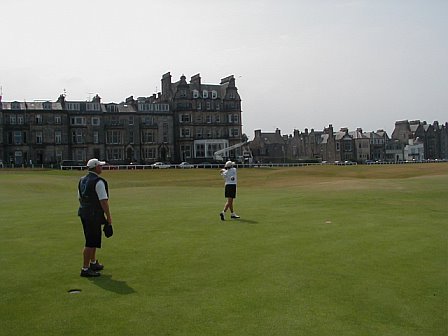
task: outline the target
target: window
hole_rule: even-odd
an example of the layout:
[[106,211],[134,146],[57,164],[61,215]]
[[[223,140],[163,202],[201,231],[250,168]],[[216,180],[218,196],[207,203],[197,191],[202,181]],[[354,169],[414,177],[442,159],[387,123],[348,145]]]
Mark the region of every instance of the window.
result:
[[201,158],[205,157],[205,144],[201,143],[195,145],[195,153],[197,158]]
[[119,125],[120,123],[119,117],[117,116],[112,116],[111,119],[111,125]]
[[223,144],[221,143],[208,143],[206,147],[207,147],[207,157],[213,157],[214,153],[219,150],[223,149]]
[[61,116],[57,115],[55,117],[55,124],[61,124]]
[[188,114],[184,114],[180,115],[180,121],[181,123],[188,122],[186,123],[191,122],[191,116]]
[[112,148],[107,151],[107,155],[109,160],[116,160],[114,161],[122,160],[123,158],[123,150],[120,148]]
[[86,118],[84,117],[71,117],[70,121],[71,125],[86,125]]
[[44,102],[43,105],[43,109],[46,110],[51,110],[52,108],[52,103],[50,102]]
[[202,98],[203,97],[204,98],[208,98],[208,91],[207,90],[203,90]]
[[340,151],[340,143],[338,142],[336,142],[336,151]]
[[61,150],[56,150],[56,160],[57,162],[61,162],[62,160],[63,155]]
[[206,103],[206,109],[209,110],[211,109],[211,103],[212,102],[208,101]]
[[212,116],[210,115],[206,115],[206,121],[207,123],[211,123],[212,121]]
[[154,141],[154,135],[153,131],[144,131],[143,133],[143,138],[142,136],[143,140],[142,138],[143,143],[153,143]]
[[20,103],[18,102],[12,102],[11,105],[11,109],[14,110],[20,110],[21,108]]
[[84,142],[84,138],[83,134],[82,129],[77,129],[73,131],[72,132],[72,142],[75,144],[83,144]]
[[22,143],[22,133],[19,131],[14,131],[14,144],[17,145],[23,144]]
[[154,120],[153,117],[147,116],[146,115],[143,119],[143,123],[146,125],[152,125],[154,124]]
[[99,142],[99,133],[98,131],[94,131],[93,134],[93,140],[94,144],[98,144]]
[[196,137],[198,138],[202,138],[203,135],[202,128],[198,128],[196,131]]
[[163,142],[167,143],[168,141],[168,125],[165,121],[163,124]]
[[80,104],[78,103],[70,103],[70,102],[66,104],[67,110],[72,111],[79,111],[80,109]]
[[109,144],[121,144],[122,142],[122,136],[121,131],[117,130],[111,130],[107,132],[107,141],[105,141]]
[[40,132],[36,132],[36,144],[42,144],[43,142],[43,137],[42,132],[38,131]]
[[199,91],[195,89],[193,91],[193,98],[198,98],[199,96]]
[[155,148],[145,148],[143,152],[144,158],[145,159],[149,159],[149,160],[157,158],[156,157],[156,153]]
[[191,146],[189,145],[182,145],[180,146],[182,158],[183,161],[186,161],[186,159],[191,158]]
[[134,116],[129,116],[128,123],[130,125],[134,125]]
[[100,126],[100,118],[98,117],[92,117],[92,125],[95,126]]
[[238,114],[234,114],[233,117],[233,123],[238,123],[239,121],[239,115]]
[[210,93],[213,93],[211,95],[212,99],[216,99],[217,97],[217,91],[214,90]]
[[24,117],[20,115],[18,116],[17,117],[17,121],[19,125],[25,124],[24,123]]
[[42,115],[38,114],[35,116],[35,120],[36,124],[42,124],[43,120],[42,119]]
[[219,114],[215,116],[215,121],[216,123],[220,123],[220,115]]
[[181,89],[183,90],[180,90],[180,97],[185,98],[187,95],[187,93],[185,89]]
[[55,144],[61,144],[62,142],[62,132],[60,131],[55,131]]
[[86,108],[87,111],[100,111],[100,104],[98,103],[87,103]]
[[133,144],[134,142],[134,133],[133,131],[129,131],[128,140],[130,144]]
[[16,115],[10,115],[10,123],[11,125],[15,125],[16,123]]
[[118,108],[117,105],[113,104],[109,105],[107,105],[106,108],[108,112],[118,112]]
[[180,131],[180,137],[190,137],[191,135],[190,129],[188,128],[181,128]]
[[239,135],[239,129],[237,128],[232,128],[231,131],[231,136],[234,137],[238,137]]

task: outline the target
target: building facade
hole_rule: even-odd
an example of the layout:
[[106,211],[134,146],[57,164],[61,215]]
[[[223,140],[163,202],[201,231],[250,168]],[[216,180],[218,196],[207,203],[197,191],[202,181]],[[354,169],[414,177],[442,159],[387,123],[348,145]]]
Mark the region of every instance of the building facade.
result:
[[448,123],[440,124],[436,121],[431,125],[425,122],[404,120],[406,121],[397,121],[391,139],[383,129],[366,133],[360,128],[350,132],[348,128],[343,128],[335,132],[332,125],[319,131],[305,129],[305,131],[294,130],[293,135],[282,135],[279,129],[272,133],[263,132],[259,130],[255,131],[254,140],[250,142],[250,147],[256,162],[311,162],[315,161],[336,162],[351,162],[364,163],[372,161],[379,162],[390,162],[432,160],[448,160]]
[[223,78],[220,84],[202,84],[199,74],[192,77],[191,82],[187,83],[184,76],[176,83],[171,83],[171,75],[168,73],[162,76],[162,92],[148,97],[129,97],[122,103],[102,103],[98,94],[89,101],[69,101],[65,95],[60,95],[56,102],[46,101],[24,102],[0,102],[0,161],[16,165],[47,164],[58,164],[65,160],[84,162],[93,156],[115,164],[148,164],[157,161],[177,162],[184,161],[200,162],[210,160],[216,150],[225,148],[240,142],[242,138],[241,101],[233,76]]

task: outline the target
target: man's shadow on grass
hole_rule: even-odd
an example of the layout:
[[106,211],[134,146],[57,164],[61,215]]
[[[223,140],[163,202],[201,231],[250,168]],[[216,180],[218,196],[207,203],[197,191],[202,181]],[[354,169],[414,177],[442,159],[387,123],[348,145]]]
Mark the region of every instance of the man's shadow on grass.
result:
[[244,219],[240,218],[241,219],[236,219],[233,221],[238,222],[250,224],[258,224],[258,221],[256,221],[248,219]]
[[111,275],[105,275],[103,274],[99,277],[95,277],[89,278],[89,280],[99,287],[112,292],[123,295],[126,295],[135,293],[135,290],[126,283],[126,281],[114,280]]

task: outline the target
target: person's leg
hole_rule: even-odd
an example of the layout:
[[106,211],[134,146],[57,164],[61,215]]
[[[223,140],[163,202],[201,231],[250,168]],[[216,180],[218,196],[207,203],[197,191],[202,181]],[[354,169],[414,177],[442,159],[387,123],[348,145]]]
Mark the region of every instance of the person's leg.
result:
[[89,268],[91,260],[93,260],[95,257],[96,248],[88,247],[84,247],[83,254],[83,268]]
[[227,210],[228,208],[231,212],[232,214],[233,212],[233,198],[229,197],[227,201]]

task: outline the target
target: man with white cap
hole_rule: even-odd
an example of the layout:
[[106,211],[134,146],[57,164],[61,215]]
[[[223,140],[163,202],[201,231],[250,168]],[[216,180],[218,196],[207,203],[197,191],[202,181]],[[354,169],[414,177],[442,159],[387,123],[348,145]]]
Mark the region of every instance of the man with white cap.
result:
[[83,252],[83,265],[80,275],[83,277],[93,277],[100,276],[99,271],[105,267],[96,260],[96,249],[101,247],[101,238],[102,236],[101,225],[112,225],[112,220],[108,203],[109,195],[107,181],[99,176],[102,172],[102,166],[107,163],[94,158],[87,162],[88,173],[79,180],[78,187],[78,194],[80,205],[78,212],[83,226],[85,241],[85,246]]
[[231,161],[227,161],[225,164],[224,169],[221,169],[221,174],[225,180],[225,196],[227,199],[223,210],[220,214],[221,220],[225,221],[225,212],[229,209],[231,213],[231,218],[236,219],[241,218],[234,211],[233,205],[233,201],[236,197],[237,177],[237,172],[235,167],[235,163]]

